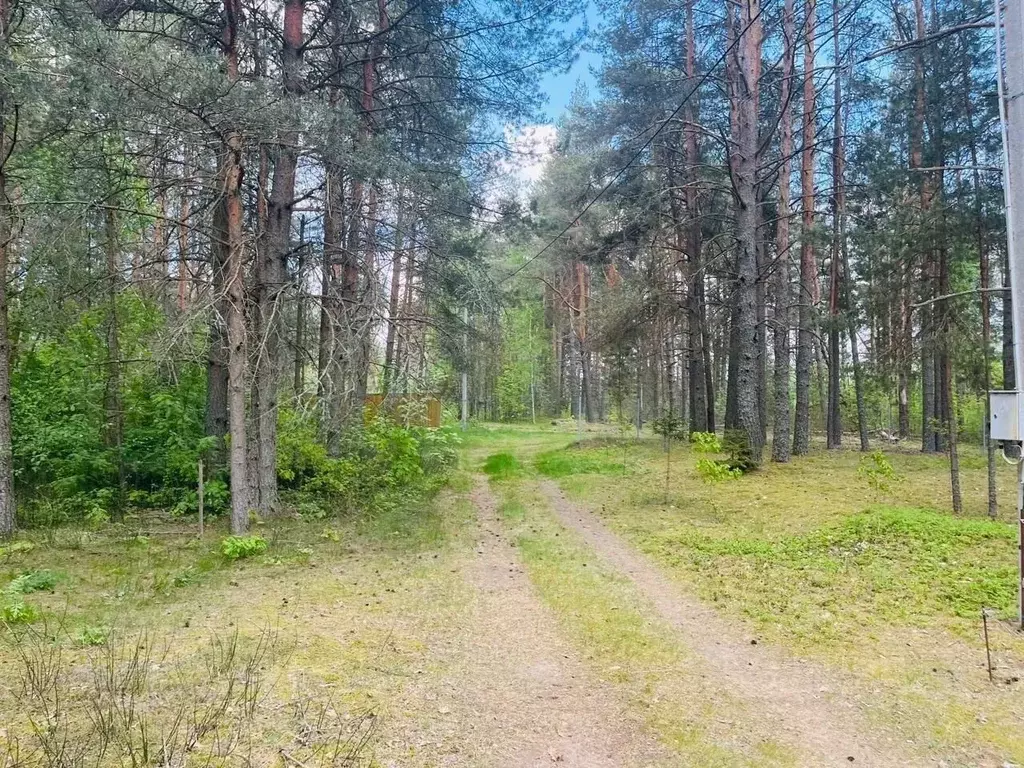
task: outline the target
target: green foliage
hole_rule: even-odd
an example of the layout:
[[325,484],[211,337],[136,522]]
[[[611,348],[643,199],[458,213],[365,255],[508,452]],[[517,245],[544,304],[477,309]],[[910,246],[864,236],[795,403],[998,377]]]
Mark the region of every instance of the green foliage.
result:
[[323,471],[328,463],[328,452],[319,437],[315,420],[292,409],[281,408],[278,416],[277,469],[278,478],[282,488],[300,488],[307,481]]
[[7,598],[0,606],[0,624],[7,625],[14,625],[30,623],[39,618],[39,611],[31,604],[19,598]]
[[722,446],[717,434],[710,432],[693,432],[690,436],[690,440],[693,450],[700,453],[710,453],[717,454],[722,452]]
[[884,453],[877,449],[861,459],[858,468],[858,474],[866,478],[868,485],[876,491],[887,492],[891,489],[892,484],[901,481],[902,477],[896,471]]
[[[104,523],[118,501],[118,455],[104,441],[107,419],[103,406],[106,380],[105,305],[77,311],[67,325],[25,347],[14,361],[12,373],[12,403],[15,479],[24,502],[19,505],[20,523],[28,527],[73,522]],[[160,307],[130,290],[120,293],[117,304],[121,356],[134,362],[121,366],[124,433],[121,455],[131,504],[188,510],[190,493],[194,496],[198,458],[211,447],[211,439],[204,436],[205,372],[201,363],[189,363],[176,368],[172,375],[152,360],[154,342],[164,331],[164,316]],[[219,499],[214,494],[210,512],[216,512]]]
[[544,410],[543,372],[549,368],[550,349],[544,329],[543,307],[537,295],[520,304],[514,303],[502,313],[499,370],[495,383],[499,418],[503,421],[514,421],[529,418],[531,414],[531,382],[535,389],[533,394],[538,412]]
[[77,645],[85,647],[91,647],[103,645],[107,642],[109,635],[109,628],[102,626],[87,626],[80,629],[74,636],[74,641]]
[[538,455],[535,460],[535,466],[538,472],[548,477],[556,478],[579,474],[587,474],[620,475],[624,473],[624,468],[620,457],[613,457],[605,450],[593,451],[582,448],[570,447],[562,450],[545,452]]
[[33,570],[23,573],[10,582],[4,591],[9,594],[26,594],[38,591],[52,591],[60,580],[59,576],[50,570]]
[[[736,457],[732,455],[726,460],[713,459],[706,455],[700,457],[696,464],[696,470],[705,482],[715,483],[740,477],[744,471]],[[691,443],[695,452],[702,454],[720,454],[728,450],[713,432],[695,432],[690,435]],[[731,435],[726,433],[727,441]]]
[[675,414],[667,413],[652,421],[652,429],[655,434],[672,439],[681,440],[685,440],[687,436],[687,425],[686,420]]
[[498,453],[488,456],[483,465],[483,471],[493,479],[507,479],[519,475],[523,470],[517,458],[513,455],[509,453]]
[[738,470],[741,474],[756,468],[750,449],[748,435],[743,429],[726,430],[722,445],[723,451],[728,454],[727,464],[731,469]]
[[731,467],[728,462],[713,459],[706,457],[702,457],[697,460],[696,467],[697,471],[704,480],[709,483],[719,482],[740,477],[743,473],[741,469]]
[[220,544],[221,555],[232,561],[257,556],[266,552],[268,547],[267,541],[261,537],[254,536],[229,536],[223,539]]
[[23,595],[28,593],[46,590],[53,590],[59,580],[58,575],[48,570],[31,570],[23,573],[12,580],[0,593],[0,624],[11,625],[30,623],[38,618],[38,610],[31,604],[24,601]]
[[445,483],[451,470],[457,465],[459,437],[454,430],[447,428],[404,427],[381,415],[365,425],[351,428],[342,435],[340,456],[331,458],[317,442],[315,430],[308,424],[290,424],[283,438],[286,450],[279,454],[279,471],[295,491],[300,502],[309,505],[315,514],[354,512],[379,512],[434,492]]

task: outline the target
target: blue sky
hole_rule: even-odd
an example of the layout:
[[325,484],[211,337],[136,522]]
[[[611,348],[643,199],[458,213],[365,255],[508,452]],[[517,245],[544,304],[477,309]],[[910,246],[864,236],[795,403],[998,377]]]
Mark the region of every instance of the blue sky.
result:
[[[577,58],[568,72],[561,74],[548,74],[541,79],[541,86],[548,97],[548,104],[543,112],[547,122],[555,123],[568,106],[577,83],[582,82],[588,86],[593,94],[595,81],[589,69],[597,64],[601,58],[595,53],[584,49],[578,52]],[[572,24],[568,25],[570,29],[578,28],[585,20],[592,35],[598,23],[595,7],[591,4]]]

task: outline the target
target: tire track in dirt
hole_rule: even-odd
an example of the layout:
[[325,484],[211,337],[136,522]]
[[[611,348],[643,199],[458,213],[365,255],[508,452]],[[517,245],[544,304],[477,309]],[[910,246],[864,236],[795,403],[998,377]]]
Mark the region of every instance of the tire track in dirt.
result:
[[854,698],[844,695],[840,684],[816,663],[802,661],[738,636],[735,628],[711,609],[670,581],[656,566],[610,529],[593,513],[570,502],[554,481],[544,480],[539,486],[560,523],[577,534],[611,567],[632,581],[660,616],[677,631],[688,648],[703,658],[715,680],[711,681],[746,701],[748,711],[762,720],[760,724],[803,752],[805,765],[817,768],[845,765],[886,768],[935,765],[906,754],[902,744],[893,738],[868,731],[863,725],[864,717]]
[[610,685],[594,679],[568,643],[557,634],[555,619],[533,591],[514,546],[508,540],[498,516],[497,503],[484,478],[478,477],[470,497],[478,512],[479,534],[472,560],[465,566],[464,577],[475,594],[466,627],[460,629],[458,647],[451,649],[449,672],[439,686],[408,692],[405,700],[427,701],[439,716],[406,732],[409,746],[416,746],[417,760],[391,758],[387,766],[432,765],[497,768],[532,768],[555,765],[571,768],[648,768],[671,765],[664,750],[627,711]]

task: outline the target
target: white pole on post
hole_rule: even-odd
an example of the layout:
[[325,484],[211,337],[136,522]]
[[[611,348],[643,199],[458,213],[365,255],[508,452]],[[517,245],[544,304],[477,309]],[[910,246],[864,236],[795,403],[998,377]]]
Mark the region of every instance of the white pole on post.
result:
[[[1017,394],[1018,436],[1024,436],[1024,411],[1020,401],[1024,386],[1024,214],[1024,155],[1024,11],[1021,0],[1009,0],[1002,15],[1002,26],[1004,34],[1000,34],[1000,0],[995,0],[997,77],[1004,157],[1004,188],[1010,287],[1012,310],[1015,374],[1015,387]],[[1019,622],[1024,629],[1024,456],[1018,461],[1017,501],[1016,505],[1019,531]],[[1002,85],[1005,73],[1005,93]],[[1002,55],[1005,45],[1005,63]]]
[[463,342],[463,368],[461,376],[461,430],[465,432],[468,428],[468,363],[468,307],[463,307],[462,313],[462,317],[464,325]]

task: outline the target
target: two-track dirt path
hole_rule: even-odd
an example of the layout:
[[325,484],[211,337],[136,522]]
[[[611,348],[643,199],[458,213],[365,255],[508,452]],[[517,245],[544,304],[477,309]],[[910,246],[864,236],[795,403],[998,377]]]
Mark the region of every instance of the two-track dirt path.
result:
[[936,764],[909,756],[900,742],[868,729],[855,697],[842,689],[842,683],[820,665],[791,658],[763,645],[754,645],[714,611],[673,584],[654,564],[605,526],[595,514],[570,502],[553,481],[543,481],[540,487],[557,519],[567,528],[576,532],[607,566],[632,580],[663,621],[671,625],[688,648],[703,658],[709,672],[709,685],[721,686],[744,701],[751,716],[761,721],[758,726],[770,728],[802,752],[803,765],[817,767],[847,765],[889,768]]
[[556,765],[571,768],[668,768],[674,765],[664,748],[642,729],[611,685],[601,682],[587,669],[573,648],[558,634],[556,618],[536,595],[497,514],[497,504],[484,478],[478,478],[471,497],[478,514],[479,537],[463,575],[472,594],[467,626],[460,628],[454,647],[446,650],[446,673],[441,680],[407,691],[407,700],[420,708],[426,700],[434,714],[403,727],[395,740],[405,745],[406,756],[387,759],[386,766],[448,766],[490,768],[531,768]]

